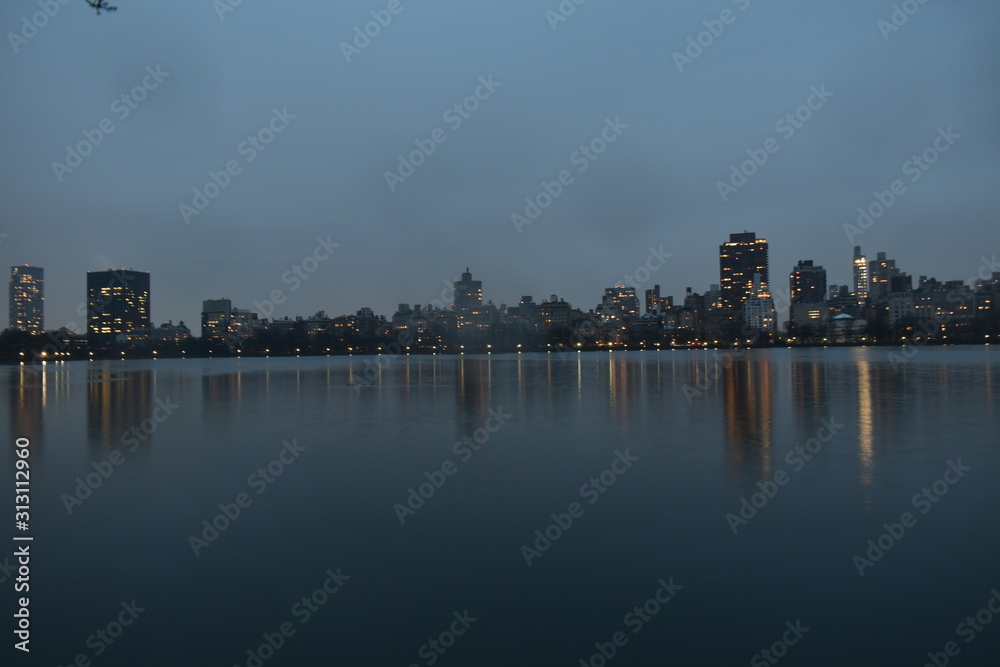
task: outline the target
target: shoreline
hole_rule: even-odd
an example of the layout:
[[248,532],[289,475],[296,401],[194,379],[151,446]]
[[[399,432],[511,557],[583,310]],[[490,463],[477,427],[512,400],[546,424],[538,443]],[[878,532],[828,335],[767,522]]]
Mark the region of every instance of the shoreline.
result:
[[564,347],[552,349],[482,349],[451,351],[413,350],[402,352],[368,351],[299,353],[289,354],[236,354],[186,353],[139,351],[95,354],[87,353],[61,353],[57,356],[37,357],[30,360],[27,356],[0,359],[1,365],[33,365],[40,361],[44,363],[75,361],[141,360],[176,359],[252,359],[289,358],[409,356],[460,356],[471,355],[555,354],[606,352],[716,351],[786,349],[864,348],[873,347],[887,348],[956,347],[989,347],[991,342],[950,342],[931,341],[917,345],[901,342],[840,343],[826,343],[731,345],[607,346],[579,348]]

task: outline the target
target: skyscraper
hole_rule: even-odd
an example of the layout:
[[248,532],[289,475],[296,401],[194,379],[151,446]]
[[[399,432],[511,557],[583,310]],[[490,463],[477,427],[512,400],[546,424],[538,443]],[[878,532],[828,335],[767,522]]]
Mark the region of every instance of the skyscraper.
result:
[[117,271],[111,270],[87,273],[88,332],[88,342],[93,345],[104,345],[116,342],[116,337],[121,334],[126,334],[135,329],[151,329],[150,308],[150,273],[140,272],[122,269]]
[[658,312],[660,308],[660,287],[657,283],[652,289],[647,289],[645,292],[645,310],[646,314],[653,314]]
[[44,329],[44,269],[40,267],[34,267],[26,264],[22,266],[12,266],[9,287],[9,328],[34,333],[42,333]]
[[895,260],[887,259],[885,252],[878,252],[876,259],[869,262],[869,294],[874,299],[879,299],[887,296],[891,289],[890,283],[892,278],[901,274],[895,264]]
[[630,321],[636,319],[640,316],[640,304],[633,286],[617,285],[605,289],[603,299],[598,309],[603,319],[608,320]]
[[730,241],[720,246],[720,282],[722,306],[726,308],[740,308],[747,297],[754,293],[754,274],[759,274],[761,287],[765,289],[769,289],[768,252],[768,244],[766,239],[758,239],[753,232],[730,234]]
[[854,292],[859,302],[862,303],[866,300],[869,294],[869,268],[867,259],[861,252],[861,246],[854,246],[853,273],[853,278]]
[[660,295],[660,285],[654,285],[654,288],[645,290],[645,310],[646,314],[658,315],[668,310],[673,304],[673,297],[669,296],[665,297]]
[[792,304],[809,303],[822,303],[825,299],[827,284],[827,275],[824,267],[814,265],[813,260],[800,260],[790,275],[790,299]]
[[497,308],[490,302],[484,305],[483,300],[482,281],[473,280],[468,267],[459,280],[453,283],[454,293],[454,307],[458,332],[464,336],[483,336],[488,335],[497,319]]
[[462,280],[453,282],[454,294],[454,306],[456,310],[475,308],[482,306],[482,282],[473,280],[468,267],[461,277]]
[[253,337],[258,324],[257,313],[232,307],[231,300],[224,299],[204,300],[201,316],[201,336],[204,340],[214,343],[226,344],[230,346],[242,344]]
[[744,322],[747,328],[766,334],[774,334],[776,331],[777,315],[772,296],[762,281],[759,272],[752,275],[751,292],[744,301]]

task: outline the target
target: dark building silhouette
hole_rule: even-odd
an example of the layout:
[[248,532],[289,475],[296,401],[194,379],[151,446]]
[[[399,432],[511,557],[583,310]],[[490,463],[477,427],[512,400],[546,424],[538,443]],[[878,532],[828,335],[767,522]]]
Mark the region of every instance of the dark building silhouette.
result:
[[123,336],[137,329],[151,329],[150,306],[150,273],[120,269],[87,273],[88,328],[87,333],[89,344],[98,346],[112,344],[118,340],[118,336]]
[[231,300],[224,299],[204,300],[201,315],[201,338],[211,343],[231,345],[241,345],[253,337],[258,323],[257,313],[232,307]]
[[825,299],[827,288],[827,275],[824,267],[814,265],[813,260],[800,260],[790,275],[790,296],[792,304],[809,303],[822,303]]
[[468,267],[462,275],[461,280],[453,282],[454,294],[454,306],[456,310],[479,308],[482,304],[482,282],[473,280]]
[[878,252],[876,259],[869,262],[869,293],[872,298],[876,300],[886,297],[892,291],[891,284],[891,279],[896,276],[900,276],[900,271],[896,266],[895,260],[887,259],[885,252]]

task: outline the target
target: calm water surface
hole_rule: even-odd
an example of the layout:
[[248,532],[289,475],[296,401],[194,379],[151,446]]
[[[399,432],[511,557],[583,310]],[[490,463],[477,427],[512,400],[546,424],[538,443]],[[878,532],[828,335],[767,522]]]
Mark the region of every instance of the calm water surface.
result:
[[[622,632],[609,665],[770,665],[759,653],[788,637],[795,645],[775,647],[783,665],[923,665],[952,640],[960,650],[952,665],[996,665],[1000,654],[1000,614],[975,632],[960,623],[984,609],[1000,583],[1000,414],[1000,372],[996,347],[923,349],[906,364],[891,364],[887,348],[759,350],[719,367],[710,351],[384,358],[374,382],[364,379],[373,358],[173,360],[49,364],[42,373],[18,367],[0,368],[4,427],[10,451],[0,468],[12,491],[15,438],[32,440],[32,665],[68,665],[81,653],[95,665],[254,665],[264,633],[295,630],[261,665],[600,665],[597,643],[610,653],[615,633]],[[116,638],[96,638],[132,599],[144,611]],[[314,594],[339,567],[341,586],[333,595]],[[245,504],[236,520],[217,518],[241,493]],[[548,526],[575,503],[575,517],[566,529]],[[866,551],[880,539],[889,549],[865,565]],[[3,584],[5,609],[14,610],[10,578]],[[212,520],[224,529],[198,544]],[[807,630],[798,638],[786,630],[797,623]]]

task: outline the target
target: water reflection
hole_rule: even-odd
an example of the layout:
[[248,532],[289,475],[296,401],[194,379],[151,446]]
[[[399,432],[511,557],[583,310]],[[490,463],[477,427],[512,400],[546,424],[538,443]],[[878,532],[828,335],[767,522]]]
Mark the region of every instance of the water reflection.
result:
[[756,360],[738,359],[721,371],[722,391],[723,400],[722,407],[725,426],[725,444],[730,473],[743,473],[763,479],[771,477],[773,461],[774,414],[773,401],[774,390],[771,363],[765,355]]
[[857,413],[858,445],[859,459],[861,466],[861,472],[860,479],[863,486],[870,486],[873,481],[873,469],[874,465],[873,452],[873,416],[872,393],[872,375],[870,361],[858,361],[857,366],[857,396],[858,406]]
[[14,381],[8,385],[8,402],[10,409],[10,441],[25,437],[31,441],[33,447],[37,447],[42,441],[45,413],[49,397],[50,383],[50,373],[23,366],[13,369]]
[[151,419],[154,397],[153,385],[154,373],[149,370],[138,370],[128,371],[108,365],[88,368],[87,375],[87,432],[90,445],[104,454],[121,447],[123,434],[134,427],[142,427],[144,420]]
[[[882,349],[848,350],[756,350],[722,363],[710,352],[547,354],[371,357],[159,363],[49,364],[43,373],[9,366],[5,386],[10,438],[27,437],[36,443],[44,439],[48,413],[79,401],[85,391],[87,433],[90,445],[104,454],[121,446],[121,435],[153,418],[157,398],[171,398],[214,436],[246,427],[248,421],[324,422],[343,429],[352,423],[368,427],[400,415],[418,421],[429,417],[445,423],[458,439],[480,428],[492,408],[512,412],[542,440],[575,430],[577,440],[623,447],[639,436],[667,448],[694,438],[703,450],[722,453],[730,482],[752,484],[771,477],[782,466],[785,452],[814,436],[823,419],[832,418],[848,426],[828,448],[848,457],[858,484],[869,500],[894,449],[920,445],[930,451],[955,432],[944,427],[949,422],[959,425],[992,420],[996,378],[987,355],[961,357],[945,350],[922,350],[919,358],[895,368]],[[363,387],[351,387],[352,378],[372,377]]]

